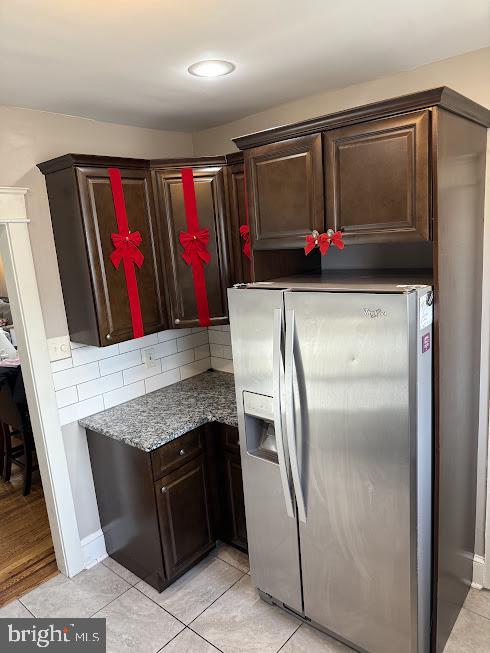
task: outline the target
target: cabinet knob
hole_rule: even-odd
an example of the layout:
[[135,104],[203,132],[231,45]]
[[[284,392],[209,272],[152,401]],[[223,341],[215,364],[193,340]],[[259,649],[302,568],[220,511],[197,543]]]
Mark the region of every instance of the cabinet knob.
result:
[[167,489],[167,487],[165,486],[163,486],[160,491],[161,491],[162,494],[166,493]]
[[181,449],[179,453],[180,457],[181,456],[185,455],[185,450],[183,449]]
[[111,334],[108,334],[104,337],[106,337],[106,340],[111,340],[112,337]]
[[175,324],[180,324],[180,319],[177,318],[174,320]]

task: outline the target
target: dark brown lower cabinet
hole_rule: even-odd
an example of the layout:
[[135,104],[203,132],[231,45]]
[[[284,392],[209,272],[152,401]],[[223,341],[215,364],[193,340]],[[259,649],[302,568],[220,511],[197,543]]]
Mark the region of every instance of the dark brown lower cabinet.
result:
[[119,441],[88,430],[87,436],[101,524],[108,554],[117,561],[160,592],[206,555],[220,539],[244,551],[247,547],[243,492],[237,428],[212,423],[194,430],[151,452],[146,452]]
[[167,580],[171,581],[191,566],[215,545],[209,512],[205,456],[202,455],[155,483],[155,489]]

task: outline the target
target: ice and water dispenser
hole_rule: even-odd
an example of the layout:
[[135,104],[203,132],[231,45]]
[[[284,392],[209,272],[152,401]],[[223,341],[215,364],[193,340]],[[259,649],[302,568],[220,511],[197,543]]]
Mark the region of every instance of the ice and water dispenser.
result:
[[243,398],[245,421],[246,445],[247,451],[250,455],[277,463],[278,461],[273,413],[273,401],[272,397],[251,392],[243,391]]

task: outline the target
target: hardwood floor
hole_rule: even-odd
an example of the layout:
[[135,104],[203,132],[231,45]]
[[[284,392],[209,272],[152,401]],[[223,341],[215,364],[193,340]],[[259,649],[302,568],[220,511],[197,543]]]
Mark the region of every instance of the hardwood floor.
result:
[[22,497],[22,474],[14,466],[10,483],[6,483],[0,480],[0,607],[34,588],[45,580],[58,573],[54,553],[43,493],[38,473],[34,474],[31,494],[26,497]]

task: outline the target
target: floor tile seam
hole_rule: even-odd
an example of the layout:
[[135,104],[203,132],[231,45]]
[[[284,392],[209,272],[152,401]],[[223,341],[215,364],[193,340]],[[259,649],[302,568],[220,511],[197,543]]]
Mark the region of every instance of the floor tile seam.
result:
[[89,618],[93,618],[94,617],[100,612],[105,609],[115,601],[122,597],[125,594],[131,589],[132,589],[132,586],[130,586],[127,588],[121,593],[117,596],[112,599],[107,603],[103,606],[90,615]]
[[[186,625],[189,627],[213,605],[229,591],[239,582],[241,581],[246,574],[241,571],[242,575],[231,585],[225,590],[215,599],[203,610],[193,619]],[[198,634],[200,633],[195,633]]]
[[220,557],[220,556],[217,552],[216,557],[221,561],[227,563],[227,564],[235,569],[237,569],[243,573],[243,574],[247,574],[249,573],[249,569],[248,571],[245,571],[227,560]]
[[[104,560],[111,559],[110,556],[106,556],[108,557],[106,558],[99,563],[103,564],[105,568],[106,568],[116,574],[120,578],[129,584],[134,587],[141,579],[139,577],[135,584],[130,583],[123,575],[114,569],[105,564]],[[116,562],[118,561],[113,560]]]
[[187,627],[187,624],[168,610],[162,606],[156,601],[152,598],[146,594],[139,588],[135,584],[133,587],[145,597],[153,603],[167,614],[178,621],[182,626]]
[[188,626],[184,626],[186,627],[174,636],[164,647],[157,652],[158,653],[164,653],[166,648],[170,643],[172,641],[186,630],[188,630],[210,645],[217,649],[220,653],[225,653],[218,646],[207,639],[200,634],[198,633]]
[[484,619],[487,621],[490,621],[490,617],[488,617],[466,606],[462,606],[462,610],[464,610],[471,613],[483,618]]
[[301,627],[303,624],[304,623],[299,623],[299,624],[295,629],[293,632],[286,640],[277,651],[276,653],[279,653],[286,645],[297,632]]

